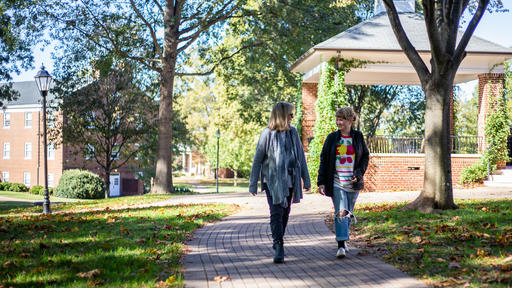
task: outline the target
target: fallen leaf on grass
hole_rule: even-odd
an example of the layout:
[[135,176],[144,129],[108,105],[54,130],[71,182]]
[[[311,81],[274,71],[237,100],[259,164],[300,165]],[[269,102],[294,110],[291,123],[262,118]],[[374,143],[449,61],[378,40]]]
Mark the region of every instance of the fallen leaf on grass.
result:
[[501,266],[501,270],[504,271],[512,271],[512,264],[505,264]]
[[73,232],[79,231],[79,228],[78,227],[74,227],[70,230]]
[[137,240],[136,239],[136,243],[140,243],[138,244],[143,243],[146,241],[142,238]]
[[121,231],[127,234],[128,235],[131,233],[127,230],[129,229],[127,229],[122,226],[120,226],[120,231]]
[[97,276],[101,274],[101,273],[100,269],[96,269],[86,272],[80,272],[75,275],[79,277],[85,279],[85,278],[89,279]]
[[46,249],[50,248],[50,246],[41,242],[39,245],[39,248],[42,249]]
[[460,264],[457,262],[451,262],[448,264],[448,268],[461,268]]
[[229,276],[216,276],[215,278],[214,276],[214,281],[217,281],[215,282],[220,283],[227,280],[229,280],[232,278]]
[[4,262],[2,266],[5,268],[7,268],[14,265],[14,262],[12,261],[8,261]]

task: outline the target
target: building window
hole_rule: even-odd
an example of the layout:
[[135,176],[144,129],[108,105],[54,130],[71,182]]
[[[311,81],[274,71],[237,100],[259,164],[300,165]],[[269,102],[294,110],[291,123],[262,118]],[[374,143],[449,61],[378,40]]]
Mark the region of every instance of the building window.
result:
[[32,151],[32,144],[30,143],[25,143],[24,158],[27,159],[31,159]]
[[9,172],[2,172],[2,177],[1,181],[4,182],[9,182]]
[[49,143],[48,146],[47,157],[48,155],[48,160],[54,160],[55,158],[55,144],[53,143]]
[[47,119],[47,127],[50,128],[55,128],[55,117],[53,113],[54,112],[49,112]]
[[88,113],[86,118],[89,123],[89,124],[88,128],[90,129],[94,128],[95,117],[95,113],[93,110],[90,114]]
[[3,125],[4,128],[10,128],[10,113],[8,112],[4,112]]
[[32,112],[25,112],[25,128],[31,128],[32,126]]
[[120,148],[118,144],[115,144],[112,149],[112,160],[119,160],[119,150]]
[[95,151],[95,149],[93,145],[87,144],[87,146],[85,148],[85,156],[86,160],[89,160],[94,159]]
[[140,146],[137,142],[134,146],[134,147],[136,151],[135,155],[134,160],[139,160],[140,158],[141,151],[139,151]]
[[30,178],[30,172],[24,172],[23,184],[26,186],[30,186],[31,179]]
[[49,173],[48,176],[48,186],[50,187],[54,187],[54,175],[51,173]]
[[10,143],[4,143],[3,150],[3,159],[10,159]]

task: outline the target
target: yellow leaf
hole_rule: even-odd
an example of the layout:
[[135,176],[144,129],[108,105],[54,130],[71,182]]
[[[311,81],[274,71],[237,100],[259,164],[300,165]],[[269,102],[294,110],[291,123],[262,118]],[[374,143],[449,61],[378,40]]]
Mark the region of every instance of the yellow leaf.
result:
[[74,227],[70,230],[74,232],[79,231],[79,228],[78,227]]
[[80,272],[76,274],[78,277],[83,278],[87,278],[89,279],[97,276],[101,274],[101,270],[99,269],[95,269],[87,272]]
[[165,283],[168,284],[173,284],[176,280],[176,279],[175,275],[171,275],[168,279],[166,279]]
[[214,276],[214,281],[216,281],[218,283],[228,280],[232,279],[231,278],[230,276],[216,276],[215,278]]

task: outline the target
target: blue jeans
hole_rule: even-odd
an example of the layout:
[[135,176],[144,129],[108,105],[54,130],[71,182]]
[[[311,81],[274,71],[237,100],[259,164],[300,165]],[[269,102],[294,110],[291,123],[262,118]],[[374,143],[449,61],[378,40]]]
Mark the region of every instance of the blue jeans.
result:
[[348,211],[351,213],[353,213],[354,206],[358,196],[359,191],[353,192],[348,192],[343,189],[334,186],[332,199],[334,206],[335,213],[334,214],[334,223],[336,235],[336,241],[345,241],[349,240],[350,215],[350,213],[342,217],[341,216],[344,210]]

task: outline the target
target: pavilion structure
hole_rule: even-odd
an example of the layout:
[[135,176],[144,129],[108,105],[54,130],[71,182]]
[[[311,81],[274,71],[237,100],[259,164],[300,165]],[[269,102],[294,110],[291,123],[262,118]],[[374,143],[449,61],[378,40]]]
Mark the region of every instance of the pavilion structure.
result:
[[[313,130],[315,119],[314,106],[317,96],[317,87],[322,65],[332,58],[356,59],[371,63],[359,68],[353,69],[345,75],[345,85],[420,85],[420,81],[416,72],[399,45],[391,26],[382,2],[378,0],[376,5],[375,16],[346,30],[339,34],[311,48],[292,65],[290,71],[303,74],[302,82],[303,118],[302,126],[303,130],[302,140],[306,150],[310,139],[313,137]],[[473,35],[466,49],[466,55],[457,72],[454,83],[457,84],[479,79],[478,137],[485,143],[485,122],[489,96],[492,92],[503,91],[504,85],[504,62],[512,57],[512,48],[507,48]],[[400,19],[409,39],[428,66],[430,62],[430,45],[426,30],[423,16],[414,12],[414,0],[395,0]],[[399,159],[389,159],[385,162],[405,164],[407,171],[414,171],[421,176],[417,183],[405,188],[419,188],[423,183],[423,160],[412,160],[407,158],[421,157],[425,156],[416,154],[415,156],[405,155]],[[454,183],[457,183],[462,168],[478,160],[480,155],[469,156],[465,155],[452,155],[452,162],[452,169],[454,176]],[[384,185],[386,189],[392,190],[404,188],[391,185]],[[453,104],[451,114],[451,135],[453,135]],[[385,166],[378,163],[373,163],[375,169]],[[485,148],[484,144],[479,146],[479,153]],[[373,159],[387,155],[373,155]],[[375,189],[381,187],[377,180]],[[459,31],[459,40],[462,36],[463,31]],[[459,161],[453,157],[458,157],[463,160]]]

